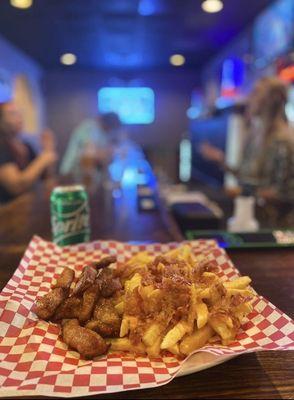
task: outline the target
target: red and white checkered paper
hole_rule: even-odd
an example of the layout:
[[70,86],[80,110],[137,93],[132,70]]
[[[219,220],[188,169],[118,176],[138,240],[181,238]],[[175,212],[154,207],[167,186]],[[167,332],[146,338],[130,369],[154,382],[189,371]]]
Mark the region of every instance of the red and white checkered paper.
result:
[[[118,261],[122,262],[143,249],[153,255],[160,254],[179,245],[175,243],[165,244],[134,245],[110,241],[102,241],[61,248],[38,237],[33,237],[18,268],[0,295],[0,396],[44,395],[48,396],[67,397],[81,396],[155,387],[167,383],[176,376],[185,361],[180,361],[173,357],[156,358],[110,355],[104,356],[93,361],[80,360],[79,354],[67,348],[60,338],[60,328],[56,325],[38,320],[32,309],[35,300],[49,291],[53,280],[59,275],[65,265],[79,271],[88,263],[110,254],[118,255]],[[261,296],[257,296],[253,311],[249,316],[235,342],[228,347],[217,345],[208,345],[201,349],[218,357],[262,350],[294,350],[294,322]],[[190,242],[195,252],[207,254],[213,262],[219,266],[224,278],[233,278],[239,275],[226,253],[212,241],[203,240]]]

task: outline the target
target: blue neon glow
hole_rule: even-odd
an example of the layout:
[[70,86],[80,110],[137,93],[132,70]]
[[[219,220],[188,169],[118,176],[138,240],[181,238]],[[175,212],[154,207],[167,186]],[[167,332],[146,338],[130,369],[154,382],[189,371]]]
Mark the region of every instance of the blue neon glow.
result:
[[147,160],[144,157],[142,150],[134,143],[131,140],[125,139],[121,144],[117,146],[114,152],[113,161],[108,167],[109,173],[111,178],[114,183],[118,183],[122,188],[126,188],[138,185],[139,184],[152,184],[153,175],[151,167]]
[[4,70],[0,69],[0,103],[9,101],[12,99],[13,95],[13,91],[11,78],[8,73]]
[[98,108],[101,113],[110,112],[114,112],[118,114],[122,122],[126,124],[151,124],[154,120],[155,116],[154,103],[154,93],[152,89],[147,87],[103,87],[98,92]]
[[226,92],[232,96],[238,91],[242,85],[244,81],[244,74],[245,72],[244,61],[239,58],[235,57],[233,58],[229,58],[224,60],[222,70],[222,79],[221,83],[222,91]]
[[155,4],[153,0],[140,0],[140,2],[138,6],[138,11],[140,15],[144,16],[148,16],[153,14],[156,12],[156,8]]

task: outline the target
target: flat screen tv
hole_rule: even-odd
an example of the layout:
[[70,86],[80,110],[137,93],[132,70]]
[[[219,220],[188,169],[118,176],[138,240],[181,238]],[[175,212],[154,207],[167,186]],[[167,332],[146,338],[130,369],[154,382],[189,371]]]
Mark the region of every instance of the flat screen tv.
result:
[[150,124],[154,121],[155,115],[155,105],[154,107],[155,100],[154,91],[148,87],[103,87],[98,92],[98,109],[100,113],[113,112],[118,114],[123,124]]

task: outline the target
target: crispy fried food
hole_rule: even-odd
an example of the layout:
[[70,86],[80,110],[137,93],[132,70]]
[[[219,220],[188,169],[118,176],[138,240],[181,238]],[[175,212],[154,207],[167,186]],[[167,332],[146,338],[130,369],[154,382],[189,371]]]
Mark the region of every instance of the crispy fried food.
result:
[[81,299],[76,297],[69,297],[62,302],[57,309],[53,317],[53,321],[58,321],[64,319],[68,319],[79,318],[80,309],[81,305]]
[[119,334],[121,323],[121,318],[115,308],[111,299],[100,299],[95,307],[93,316],[93,320],[89,321],[86,327],[95,331],[103,337],[115,337],[119,336]]
[[94,284],[87,289],[86,290],[83,294],[83,298],[81,306],[79,312],[79,319],[80,323],[84,323],[90,319],[96,302],[100,293],[100,289],[98,284],[96,281],[95,284]]
[[82,357],[87,359],[91,359],[97,356],[101,355],[105,353],[109,347],[102,337],[97,333],[93,331],[86,328],[80,326],[77,319],[70,320],[64,321],[62,329],[62,333],[63,339],[67,345],[80,353]]
[[99,269],[103,269],[116,262],[117,260],[116,256],[107,256],[99,261],[92,264],[96,267],[97,271]]
[[60,276],[57,279],[56,284],[52,287],[56,288],[60,288],[69,289],[75,277],[74,271],[71,269],[67,267],[65,267],[62,272]]
[[[189,246],[185,245],[162,255],[156,257],[146,263],[147,255],[142,258],[142,265],[137,261],[126,263],[125,270],[119,271],[124,287],[124,297],[115,305],[122,313],[122,321],[120,331],[121,338],[111,342],[114,349],[122,349],[144,347],[147,354],[151,356],[159,356],[162,350],[170,350],[173,354],[186,356],[196,349],[205,345],[212,336],[217,334],[225,346],[235,339],[242,320],[251,310],[250,301],[254,295],[248,286],[251,281],[249,277],[241,277],[232,282],[223,282],[218,275],[218,269],[208,258],[203,255],[194,256]],[[135,258],[140,261],[140,254]]]
[[72,296],[76,296],[81,294],[94,283],[97,276],[97,272],[94,266],[89,265],[85,267],[84,268],[80,277],[79,278],[77,283],[72,293]]
[[200,329],[195,330],[193,334],[192,335],[188,335],[184,337],[180,344],[180,350],[181,354],[188,355],[190,354],[197,349],[203,347],[212,336],[213,336],[214,332],[210,325],[206,325]]
[[53,315],[62,302],[66,298],[67,294],[67,291],[62,288],[55,288],[49,292],[41,298],[36,302],[36,313],[39,318],[46,320],[50,319]]
[[99,284],[101,296],[105,298],[110,297],[116,292],[120,290],[122,287],[120,281],[118,277],[114,277],[114,273],[113,270],[109,269],[102,269],[98,271],[96,282]]
[[108,347],[103,337],[110,343],[111,351],[125,351],[157,357],[168,352],[183,358],[210,341],[221,340],[223,345],[229,345],[236,337],[244,319],[252,310],[251,301],[255,294],[249,286],[251,281],[249,277],[240,277],[232,281],[225,281],[218,274],[217,268],[207,256],[193,254],[191,247],[185,245],[153,258],[147,253],[139,253],[117,269],[107,267],[117,261],[115,256],[108,257],[85,267],[69,297],[70,288],[74,278],[74,272],[66,267],[57,281],[54,289],[37,302],[37,315],[43,319],[57,321],[63,320],[63,338],[68,345],[76,350],[85,358],[92,358],[107,351]]
[[116,338],[110,340],[111,348],[110,346],[111,351],[117,351],[122,352],[120,351],[132,352],[138,354],[145,354],[145,347],[141,344],[136,345],[132,344],[130,340],[127,338]]

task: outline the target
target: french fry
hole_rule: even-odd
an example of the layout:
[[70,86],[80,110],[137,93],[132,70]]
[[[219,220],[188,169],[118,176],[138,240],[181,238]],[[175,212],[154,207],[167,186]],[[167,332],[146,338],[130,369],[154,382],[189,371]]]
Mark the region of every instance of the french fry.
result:
[[127,317],[124,317],[122,320],[120,330],[120,336],[121,338],[127,335],[129,331],[129,321]]
[[190,246],[186,245],[184,245],[181,249],[181,255],[184,260],[189,264],[190,264],[191,260],[191,250]]
[[197,325],[198,329],[200,329],[206,325],[208,320],[208,308],[206,304],[204,302],[200,301],[198,302],[196,302],[195,309],[196,307],[197,319]]
[[160,346],[162,338],[160,337],[161,336],[157,337],[155,341],[150,346],[146,347],[146,351],[149,356],[152,357],[158,357],[160,354]]
[[162,263],[158,263],[157,268],[157,269],[159,272],[163,272],[165,268],[165,265]]
[[188,355],[197,349],[203,347],[207,342],[213,335],[214,331],[211,326],[207,324],[203,328],[199,329],[198,329],[193,333],[190,335],[185,336],[181,342],[179,347],[180,353],[184,355]]
[[254,296],[253,292],[251,290],[247,289],[239,289],[229,288],[228,290],[227,288],[227,293],[229,296],[240,295],[244,296],[245,297],[250,297]]
[[248,302],[244,303],[243,303],[236,307],[236,308],[234,311],[234,315],[238,318],[241,323],[243,319],[243,318],[252,311],[253,308],[252,305]]
[[162,331],[162,327],[157,323],[153,323],[147,330],[144,334],[142,340],[143,342],[147,347],[153,345],[151,344],[155,343],[158,338],[159,337],[160,337]]
[[209,272],[204,272],[202,275],[203,277],[210,278],[214,280],[218,279],[218,277],[215,273]]
[[152,261],[152,257],[146,252],[140,252],[127,261],[126,265],[133,265],[140,264],[145,265]]
[[119,315],[122,316],[124,312],[125,301],[124,303],[124,301],[120,301],[119,303],[114,306]]
[[114,338],[116,339],[111,339],[109,342],[111,346],[111,351],[123,351],[134,352],[139,354],[143,354],[147,351],[146,350],[143,344],[133,345],[129,339],[127,338]]
[[121,326],[120,329],[120,336],[121,338],[125,336],[129,333],[130,330],[134,330],[137,327],[138,321],[137,317],[129,316],[124,316],[122,320]]
[[199,299],[210,299],[211,295],[210,289],[208,286],[208,288],[197,290],[197,295]]
[[185,321],[180,321],[167,333],[163,340],[161,344],[161,349],[166,349],[174,345],[186,334],[189,329],[189,324]]
[[172,258],[179,258],[180,254],[180,247],[178,247],[165,253],[165,257]]
[[217,334],[221,337],[223,346],[228,344],[234,339],[236,334],[236,331],[232,326],[228,319],[225,323],[224,321],[214,317],[210,317],[209,320],[209,324]]
[[189,330],[192,331],[194,326],[194,322],[197,316],[197,292],[194,284],[191,285],[190,294],[191,294],[190,299],[190,306],[187,321],[189,326]]
[[177,356],[181,355],[180,354],[180,350],[179,345],[178,343],[174,345],[169,347],[167,350],[171,353]]
[[139,286],[138,290],[140,295],[143,299],[148,299],[148,298],[154,290],[154,287],[151,285],[147,285],[149,286]]
[[251,282],[251,281],[250,277],[246,276],[242,276],[244,277],[240,277],[232,281],[227,281],[223,283],[226,288],[229,289],[246,289],[247,287]]
[[137,287],[141,285],[142,278],[140,274],[139,273],[135,273],[131,279],[126,281],[125,284],[125,290],[131,292]]

